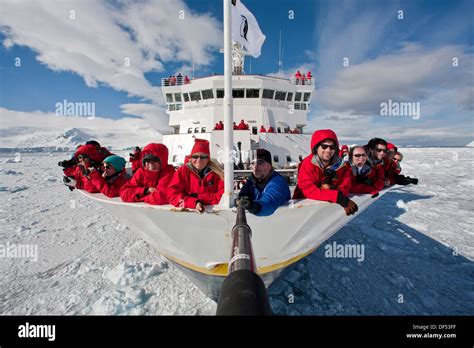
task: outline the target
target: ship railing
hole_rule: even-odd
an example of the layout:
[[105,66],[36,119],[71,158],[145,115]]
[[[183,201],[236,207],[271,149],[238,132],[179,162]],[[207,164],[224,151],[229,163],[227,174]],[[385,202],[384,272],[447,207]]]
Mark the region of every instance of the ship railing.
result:
[[172,78],[174,77],[162,78],[161,81],[161,85],[162,87],[175,86],[185,85],[191,83],[191,81],[189,80],[187,80],[181,76],[175,76],[177,77]]
[[295,77],[297,76],[292,76],[290,80],[292,84],[297,85],[315,85],[316,82],[315,77],[307,78],[305,77],[304,79],[300,77],[300,78]]

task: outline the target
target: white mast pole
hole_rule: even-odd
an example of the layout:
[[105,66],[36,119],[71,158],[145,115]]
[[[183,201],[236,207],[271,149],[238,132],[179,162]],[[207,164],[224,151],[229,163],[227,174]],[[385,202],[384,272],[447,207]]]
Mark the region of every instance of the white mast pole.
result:
[[224,105],[224,183],[224,194],[221,201],[222,207],[230,208],[234,206],[233,198],[234,188],[234,184],[233,180],[234,174],[234,166],[232,153],[233,147],[233,109],[232,86],[232,50],[231,17],[231,0],[223,0],[224,4],[224,88],[224,97],[223,101]]

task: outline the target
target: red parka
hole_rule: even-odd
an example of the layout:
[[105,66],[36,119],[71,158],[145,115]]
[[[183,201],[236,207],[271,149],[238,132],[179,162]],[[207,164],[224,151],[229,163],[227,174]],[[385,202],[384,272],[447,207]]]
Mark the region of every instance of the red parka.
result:
[[119,196],[119,192],[122,186],[130,180],[130,177],[126,173],[125,168],[121,173],[110,178],[105,178],[97,171],[92,171],[89,176],[92,183],[100,192],[106,196],[111,198]]
[[357,179],[357,174],[351,170],[352,176],[351,175],[352,182],[350,192],[353,193],[364,193],[373,194],[377,193],[384,188],[384,181],[385,177],[384,173],[385,173],[383,165],[379,164],[374,167],[371,167],[369,173],[365,177],[371,181],[374,185],[370,185],[366,183],[359,182]]
[[385,159],[383,163],[384,174],[385,178],[389,180],[390,182],[390,186],[395,184],[395,177],[401,173],[401,168],[395,161],[391,160],[389,161]]
[[[73,176],[76,181],[76,188],[84,190],[91,193],[98,193],[99,191],[91,181],[84,175],[82,166],[76,166],[74,170]],[[77,150],[74,156],[77,157],[80,155],[87,155],[91,160],[97,164],[101,164],[102,156],[93,145],[81,145]],[[87,166],[87,168],[91,166],[92,163]]]
[[[295,199],[299,199],[306,198],[336,203],[339,190],[345,197],[349,195],[351,184],[351,168],[347,162],[342,162],[339,157],[337,161],[333,161],[336,165],[335,171],[337,176],[332,179],[332,183],[337,189],[320,189],[325,179],[324,169],[319,166],[314,160],[315,155],[311,154],[302,161],[298,174],[298,182],[293,197]],[[333,130],[321,130],[314,133],[311,140],[311,153],[317,144],[326,139],[330,139],[334,141],[339,148],[338,140]],[[338,156],[337,152],[334,156]]]
[[201,179],[199,175],[189,162],[177,170],[168,188],[167,195],[169,203],[177,207],[181,207],[193,209],[196,208],[197,201],[199,201],[204,205],[211,205],[218,204],[224,191],[224,182],[219,175],[212,171],[211,171],[209,167],[204,170],[205,172],[204,177]]
[[[168,164],[168,150],[165,145],[152,143],[144,147],[141,153],[141,159],[147,154],[152,154],[160,159],[161,165],[161,171],[149,171],[142,167],[138,169],[131,179],[121,188],[119,194],[123,201],[128,202],[143,202],[156,205],[161,205],[168,204],[166,196],[166,191],[175,171],[174,167]],[[145,190],[151,187],[156,188],[155,192],[145,194]]]

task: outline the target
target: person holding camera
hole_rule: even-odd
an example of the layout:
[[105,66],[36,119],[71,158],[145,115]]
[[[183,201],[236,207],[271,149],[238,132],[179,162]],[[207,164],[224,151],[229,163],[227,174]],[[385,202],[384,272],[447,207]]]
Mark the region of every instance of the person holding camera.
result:
[[267,150],[263,149],[257,149],[256,157],[251,165],[252,173],[240,191],[239,196],[237,200],[240,200],[246,210],[257,216],[268,216],[274,213],[277,208],[289,200],[291,195],[286,179],[273,170],[271,153]]
[[166,191],[175,171],[174,167],[168,164],[168,149],[164,144],[152,143],[144,147],[141,154],[142,167],[138,169],[131,179],[123,185],[119,192],[121,199],[125,202],[143,202],[155,205],[164,205],[169,203],[166,197]]
[[358,211],[358,205],[348,197],[351,185],[351,169],[347,162],[342,161],[338,154],[339,148],[339,143],[336,134],[329,129],[315,131],[311,139],[311,154],[303,160],[299,169],[298,182],[293,197],[295,199],[307,198],[317,200],[326,201],[339,204],[344,208],[346,215],[351,215]]
[[384,188],[384,182],[385,174],[384,167],[380,165],[374,167],[370,165],[367,159],[368,157],[365,147],[361,146],[354,146],[349,153],[349,161],[352,173],[352,182],[350,192],[353,193],[365,193],[375,195]]
[[91,193],[97,193],[100,191],[91,183],[89,174],[94,169],[100,170],[102,156],[93,145],[80,145],[75,154],[75,158],[77,158],[77,165],[74,166],[75,169],[72,175],[64,176],[63,181],[72,191],[75,188],[84,190]]
[[126,160],[118,155],[113,155],[106,158],[103,162],[103,173],[93,168],[89,171],[88,177],[92,182],[92,183],[101,193],[110,198],[117,197],[119,196],[119,192],[122,186],[127,183],[130,178],[125,169]]
[[132,153],[129,153],[129,159],[132,165],[132,173],[135,174],[138,169],[141,168],[141,148],[137,146],[135,146]]

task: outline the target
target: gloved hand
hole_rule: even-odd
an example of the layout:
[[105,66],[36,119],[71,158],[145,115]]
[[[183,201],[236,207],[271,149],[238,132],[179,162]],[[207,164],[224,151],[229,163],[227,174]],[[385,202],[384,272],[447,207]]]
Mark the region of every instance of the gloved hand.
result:
[[379,196],[379,192],[374,193],[372,194],[371,198],[375,198]]
[[63,178],[63,182],[71,191],[75,189],[76,185],[76,180],[74,178],[65,176]]
[[337,198],[337,203],[343,207],[347,216],[355,213],[358,209],[358,207],[356,203],[340,192],[339,191]]
[[254,214],[258,214],[261,210],[261,205],[253,200],[251,197],[247,196],[241,196],[239,199],[242,206],[251,213]]
[[356,203],[353,201],[349,199],[349,201],[348,206],[344,208],[345,212],[347,216],[354,214],[358,211],[358,207]]

